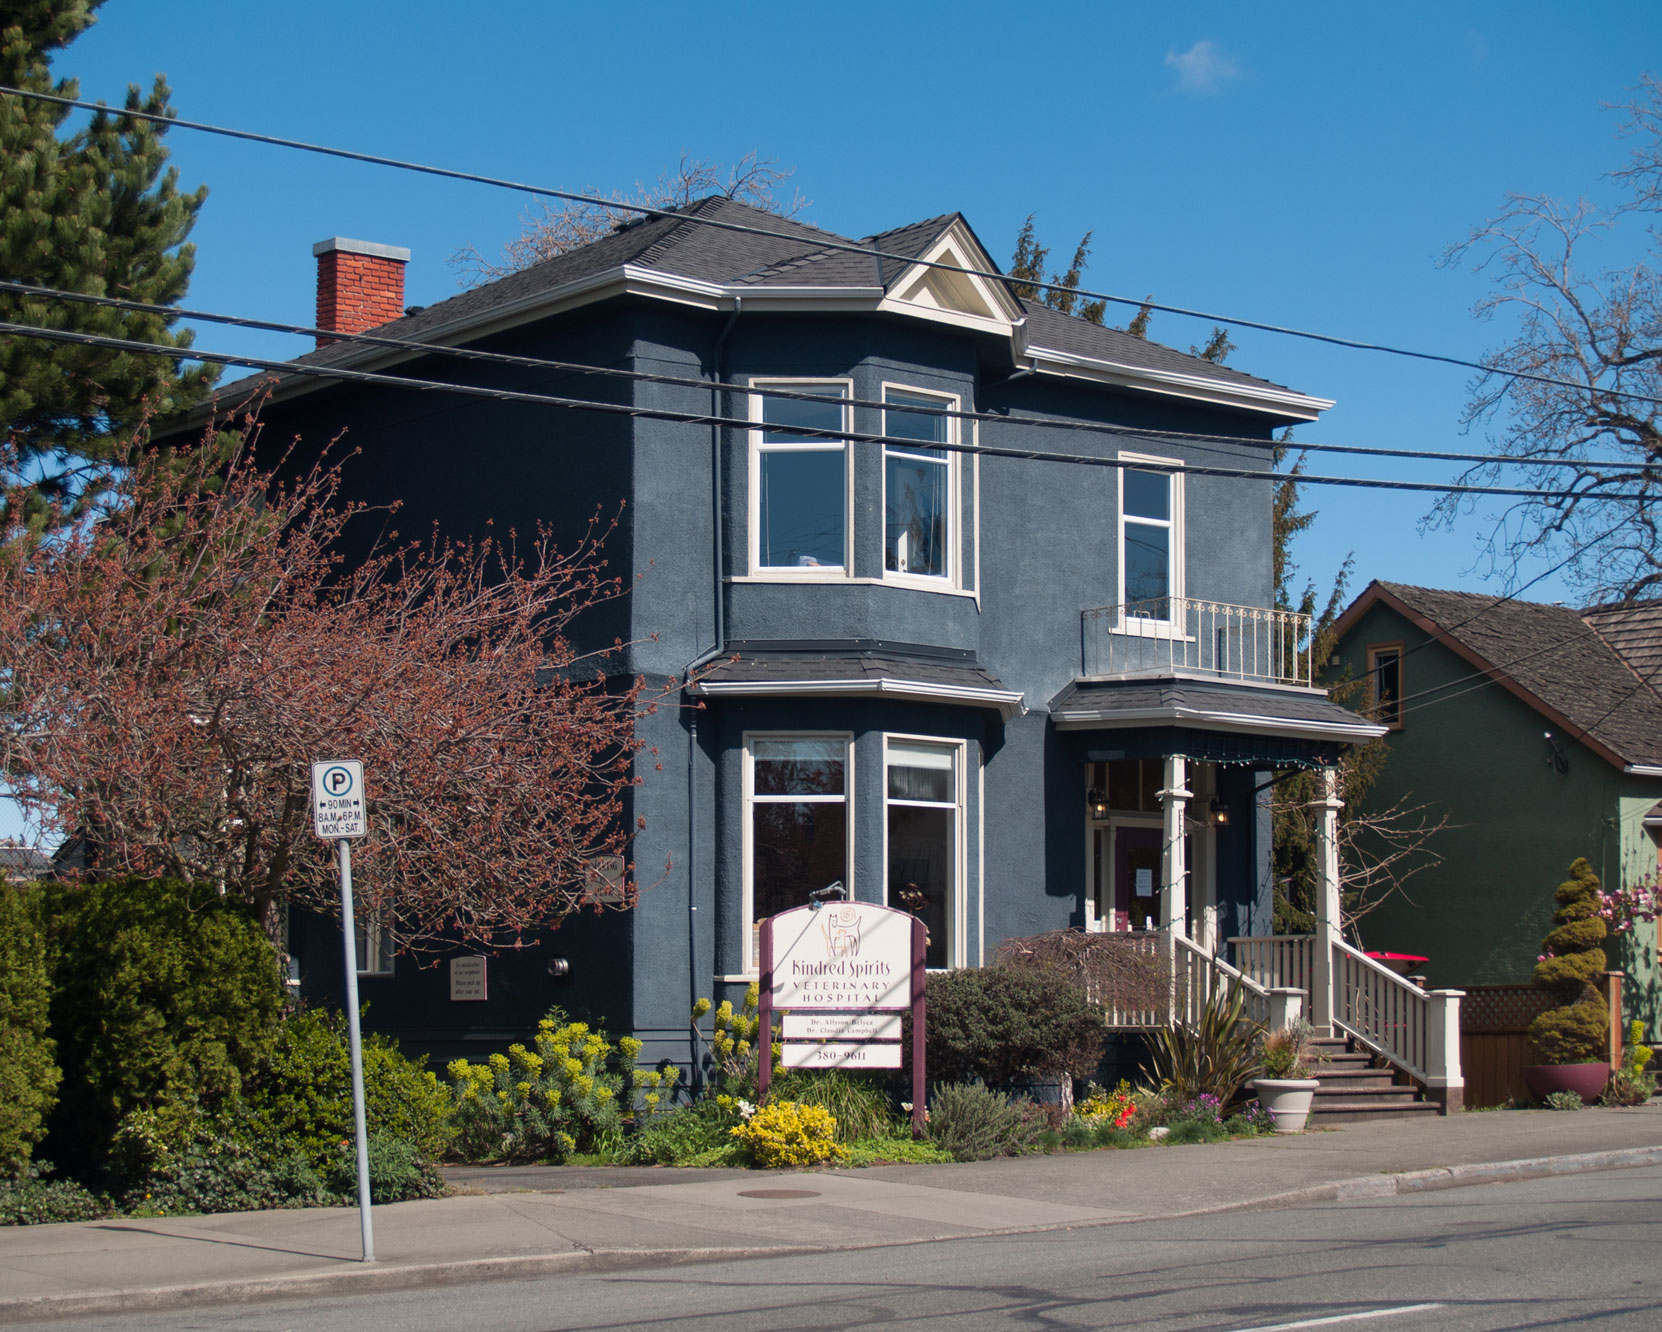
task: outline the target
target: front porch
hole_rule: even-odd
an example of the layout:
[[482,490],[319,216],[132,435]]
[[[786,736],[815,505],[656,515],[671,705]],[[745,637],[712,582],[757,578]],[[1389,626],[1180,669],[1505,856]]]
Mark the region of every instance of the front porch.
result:
[[[1383,734],[1383,728],[1332,702],[1311,682],[1309,619],[1295,613],[1170,597],[1083,612],[1081,675],[1050,702],[1051,719],[1081,764],[1088,868],[1081,913],[1083,928],[1159,961],[1167,1002],[1150,1003],[1145,989],[1127,1009],[1105,994],[1115,1024],[1131,1030],[1196,1021],[1208,999],[1222,987],[1239,987],[1251,1018],[1274,1029],[1303,1016],[1322,1034],[1401,1071],[1446,1115],[1461,1105],[1458,990],[1426,991],[1347,944],[1341,937],[1338,762],[1343,749]],[[1279,774],[1296,768],[1318,772],[1321,794],[1316,823],[1316,920],[1310,936],[1277,936],[1270,927],[1272,911],[1270,792]]]

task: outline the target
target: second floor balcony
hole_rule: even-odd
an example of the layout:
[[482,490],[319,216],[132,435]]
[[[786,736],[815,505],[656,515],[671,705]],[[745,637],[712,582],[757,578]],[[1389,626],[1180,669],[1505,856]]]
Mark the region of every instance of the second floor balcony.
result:
[[1082,611],[1082,675],[1087,678],[1151,677],[1195,675],[1245,683],[1311,687],[1311,616],[1285,610],[1237,605],[1186,597],[1161,597]]

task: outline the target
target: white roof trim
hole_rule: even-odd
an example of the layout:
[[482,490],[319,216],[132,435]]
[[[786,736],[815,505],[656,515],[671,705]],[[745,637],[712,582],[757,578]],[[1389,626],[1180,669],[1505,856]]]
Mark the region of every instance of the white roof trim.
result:
[[1025,353],[1036,372],[1088,379],[1098,382],[1258,411],[1273,411],[1311,421],[1335,404],[1333,400],[1314,397],[1291,390],[1231,381],[1222,381],[1185,373],[1117,363],[1029,344]]
[[1022,692],[916,681],[886,676],[843,680],[781,681],[699,681],[690,686],[690,693],[714,696],[758,697],[769,696],[820,697],[847,697],[871,694],[917,698],[971,706],[995,707],[1006,721],[1023,715],[1027,712]]
[[1624,774],[1646,777],[1662,777],[1662,765],[1628,764],[1623,769]]
[[1051,712],[1052,719],[1058,730],[1116,729],[1165,724],[1184,729],[1206,729],[1255,734],[1270,734],[1311,740],[1351,740],[1376,738],[1387,733],[1388,727],[1359,719],[1354,723],[1337,723],[1220,711],[1179,706],[1161,706],[1141,709],[1069,708]]

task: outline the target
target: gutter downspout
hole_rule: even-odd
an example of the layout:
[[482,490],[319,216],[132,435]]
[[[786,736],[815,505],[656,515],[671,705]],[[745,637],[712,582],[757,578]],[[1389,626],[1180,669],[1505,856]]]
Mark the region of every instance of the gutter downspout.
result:
[[[722,494],[721,426],[712,422],[710,445],[713,551],[714,645],[690,662],[683,673],[688,681],[695,671],[721,654],[726,642],[724,592],[725,564],[724,556],[725,528]],[[689,1015],[701,997],[697,959],[698,938],[696,888],[698,857],[698,832],[697,775],[698,731],[696,711],[690,715],[687,771],[688,803],[687,911],[689,980]],[[735,296],[733,310],[716,338],[711,354],[711,416],[721,417],[723,381],[721,355],[727,339],[742,310],[742,297]],[[695,1098],[700,1092],[702,1079],[698,1059],[697,1017],[690,1017],[689,1046],[690,1088]]]

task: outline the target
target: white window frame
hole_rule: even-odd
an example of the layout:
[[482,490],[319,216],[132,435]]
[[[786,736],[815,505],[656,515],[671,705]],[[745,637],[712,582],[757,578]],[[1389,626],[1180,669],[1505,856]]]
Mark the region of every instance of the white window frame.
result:
[[[1169,532],[1169,582],[1167,598],[1175,604],[1185,598],[1186,534],[1183,461],[1175,458],[1121,451],[1117,458],[1124,465],[1116,470],[1118,503],[1116,553],[1119,617],[1115,631],[1132,636],[1183,637],[1181,620],[1166,619],[1162,620],[1126,616],[1126,532],[1128,521],[1139,525],[1166,528]],[[1125,478],[1127,470],[1149,470],[1151,466],[1166,471],[1170,481],[1170,518],[1164,521],[1140,518],[1128,520],[1125,502]]]
[[[903,446],[884,445],[880,481],[880,513],[883,526],[882,541],[883,581],[893,583],[935,589],[963,587],[962,528],[962,454],[956,450],[961,437],[961,417],[945,416],[948,528],[945,544],[946,571],[938,576],[888,570],[887,565],[887,494],[888,466],[891,453],[901,457],[907,456]],[[943,412],[961,411],[961,398],[957,395],[886,380],[880,387],[884,404],[881,433],[886,436],[892,433],[888,427],[888,400],[891,393],[938,401]],[[918,451],[931,447],[919,440]]]
[[357,975],[367,977],[389,977],[394,975],[396,940],[386,912],[372,911],[354,915],[354,955]]
[[[756,803],[842,803],[845,807],[845,893],[850,900],[854,899],[855,873],[855,750],[853,733],[845,731],[746,731],[742,737],[741,815],[742,819],[742,912],[740,941],[741,971],[723,978],[730,980],[753,980],[758,974],[754,881],[755,858],[753,813]],[[841,796],[788,795],[756,797],[753,748],[758,740],[836,740],[844,746],[844,791]]]
[[[885,732],[883,737],[882,804],[884,900],[886,905],[905,911],[905,904],[890,900],[888,878],[889,856],[889,811],[892,805],[926,808],[952,808],[954,812],[952,884],[948,911],[947,970],[967,965],[967,821],[967,742],[935,736]],[[896,744],[928,746],[952,751],[954,800],[950,807],[943,802],[902,800],[889,797],[888,778],[891,749]]]
[[[782,389],[797,392],[811,392],[817,389],[840,390],[843,396],[842,430],[853,432],[852,405],[854,390],[852,378],[807,377],[803,378],[754,378],[745,384],[749,406],[748,418],[753,424],[748,433],[748,566],[751,577],[772,581],[831,582],[842,583],[853,577],[855,540],[854,523],[854,474],[855,456],[848,439],[818,443],[763,443],[764,395],[771,390]],[[764,566],[761,562],[761,486],[763,453],[830,452],[840,449],[844,462],[844,549],[842,566]]]

